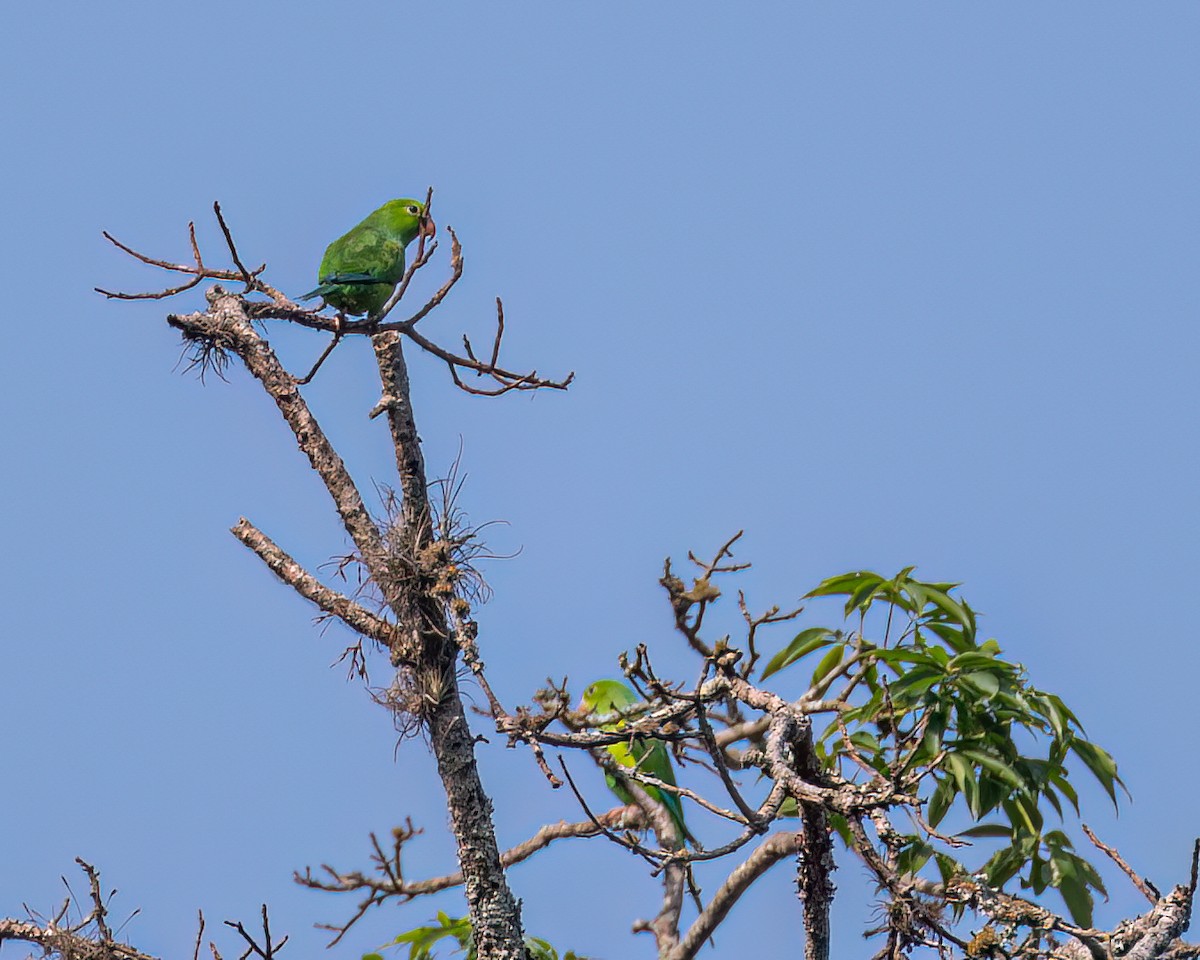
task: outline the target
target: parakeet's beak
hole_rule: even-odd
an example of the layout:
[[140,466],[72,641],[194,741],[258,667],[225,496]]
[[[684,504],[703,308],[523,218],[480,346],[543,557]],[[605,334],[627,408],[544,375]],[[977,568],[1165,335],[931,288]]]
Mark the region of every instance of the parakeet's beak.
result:
[[427,239],[433,239],[436,235],[436,224],[430,217],[426,216],[419,221],[419,231],[418,235]]

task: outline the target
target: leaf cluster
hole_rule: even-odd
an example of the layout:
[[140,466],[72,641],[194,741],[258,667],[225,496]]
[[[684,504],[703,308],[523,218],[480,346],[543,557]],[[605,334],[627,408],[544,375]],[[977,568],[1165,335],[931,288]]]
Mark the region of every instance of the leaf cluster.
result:
[[[408,946],[407,960],[437,960],[434,948],[444,941],[452,942],[455,952],[465,952],[465,960],[477,960],[472,928],[468,917],[451,917],[440,910],[435,920],[427,925],[415,928],[400,934],[386,946]],[[560,955],[551,944],[540,938],[526,937],[524,941],[528,960],[589,960],[570,951]],[[379,952],[363,954],[362,960],[385,960]]]
[[[890,840],[897,872],[914,877],[932,861],[944,882],[957,875],[981,873],[997,889],[1012,880],[1039,895],[1048,887],[1058,890],[1076,924],[1091,926],[1093,892],[1106,893],[1097,869],[1077,854],[1064,830],[1047,828],[1046,816],[1051,810],[1061,821],[1067,807],[1078,816],[1079,798],[1066,761],[1073,756],[1101,785],[1115,805],[1117,785],[1123,787],[1111,755],[1087,738],[1077,717],[1057,695],[1033,688],[1022,665],[1005,659],[996,639],[979,640],[976,614],[953,584],[918,580],[909,566],[890,578],[865,570],[823,580],[806,598],[843,597],[847,628],[810,627],[801,631],[765,664],[763,678],[813,661],[809,697],[833,699],[836,715],[816,740],[816,750],[826,768],[845,776],[882,778],[919,794],[924,816],[914,816],[914,830]],[[992,838],[999,846],[982,866],[969,867],[951,854],[967,838]],[[937,831],[956,811],[973,824],[948,838]],[[835,816],[832,822],[848,846],[852,842],[845,821]],[[869,640],[868,625],[882,624],[882,637]]]

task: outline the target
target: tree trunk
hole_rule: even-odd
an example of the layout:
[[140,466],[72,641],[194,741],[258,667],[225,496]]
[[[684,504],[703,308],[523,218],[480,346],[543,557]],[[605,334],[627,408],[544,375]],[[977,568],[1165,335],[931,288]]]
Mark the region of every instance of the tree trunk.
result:
[[389,544],[417,569],[405,570],[390,583],[380,585],[402,629],[416,640],[421,659],[410,670],[447,800],[452,830],[455,836],[475,942],[480,960],[525,960],[519,905],[508,887],[495,837],[491,801],[482,787],[474,755],[474,739],[468,725],[456,678],[458,648],[451,637],[441,603],[422,586],[428,580],[421,559],[434,539],[427,480],[411,403],[410,388],[400,335],[393,331],[372,336],[383,388],[382,404],[391,430],[401,484],[400,544]]

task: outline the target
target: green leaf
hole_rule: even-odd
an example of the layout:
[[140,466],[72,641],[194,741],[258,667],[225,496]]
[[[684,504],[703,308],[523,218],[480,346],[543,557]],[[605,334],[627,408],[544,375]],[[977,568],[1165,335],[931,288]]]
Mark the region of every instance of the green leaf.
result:
[[1012,827],[1001,824],[980,824],[962,831],[958,834],[959,836],[980,837],[996,837],[1011,838],[1012,834]]
[[1068,799],[1072,806],[1077,816],[1080,812],[1078,799],[1078,795],[1073,786],[1067,778],[1066,771],[1061,770],[1050,774],[1049,781]]
[[530,960],[559,960],[557,951],[546,941],[538,938],[527,937],[525,940],[525,946]]
[[961,681],[965,684],[972,686],[987,699],[994,697],[1000,690],[1000,682],[994,673],[981,671],[976,671],[962,676]]
[[1073,922],[1080,927],[1091,928],[1093,920],[1093,898],[1087,887],[1081,880],[1074,876],[1064,878],[1056,885],[1071,915]]
[[440,910],[437,915],[437,925],[419,927],[400,934],[391,942],[396,945],[409,944],[408,960],[430,960],[434,957],[433,948],[440,940],[448,937],[454,939],[460,949],[467,949],[471,946],[472,932],[468,917],[452,918]]
[[975,749],[960,749],[958,753],[974,762],[982,769],[997,776],[1012,788],[1018,790],[1025,790],[1027,786],[1025,782],[1010,765],[994,756]]
[[1013,793],[1013,788],[999,778],[987,775],[979,777],[980,787],[980,817],[993,811],[1007,798]]
[[941,878],[944,883],[948,882],[955,877],[960,875],[965,871],[960,863],[944,853],[935,853],[935,861],[938,867]]
[[896,870],[903,875],[916,875],[934,854],[934,848],[928,844],[913,839],[898,852],[896,859]]
[[[456,941],[460,950],[466,950],[466,960],[476,960],[477,956],[473,941],[473,931],[468,917],[453,918],[440,910],[437,915],[437,924],[416,928],[398,935],[391,943],[410,945],[409,960],[434,960],[432,949],[440,940],[450,938]],[[549,942],[541,938],[527,937],[524,942],[529,960],[559,960],[559,954]],[[563,955],[562,960],[588,960],[569,951]],[[385,960],[379,953],[364,954],[362,960]]]
[[821,660],[814,671],[812,681],[814,685],[818,684],[841,664],[845,649],[845,643],[839,643],[830,649]]
[[844,606],[845,612],[848,616],[852,611],[857,610],[861,613],[866,613],[880,591],[887,584],[880,578],[878,582],[865,581],[856,588],[849,596]]
[[877,585],[883,581],[882,577],[870,571],[854,571],[848,573],[832,577],[822,581],[818,586],[805,595],[804,599],[825,596],[843,595],[852,594],[861,588],[865,584]]
[[1019,871],[1027,860],[1015,847],[1007,847],[994,854],[984,866],[983,871],[989,883],[996,888],[1000,888]]
[[937,683],[945,679],[945,675],[943,671],[922,667],[916,667],[900,676],[889,688],[894,702],[905,701],[914,702]]
[[982,669],[990,671],[1007,668],[1012,671],[1012,666],[993,657],[976,650],[969,650],[956,654],[951,661],[951,667],[961,672],[967,672],[973,669]]
[[950,807],[958,792],[954,782],[950,777],[939,778],[928,804],[926,814],[929,825],[936,828]]
[[890,666],[898,668],[905,664],[921,665],[927,668],[941,667],[939,663],[925,651],[901,647],[890,649],[879,649],[872,651],[872,658],[885,663]]
[[1064,726],[1069,723],[1073,725],[1082,732],[1082,725],[1077,717],[1056,694],[1044,694],[1045,700],[1050,704],[1052,704],[1055,711],[1060,714],[1064,722]]
[[845,711],[842,716],[847,726],[853,722],[874,720],[880,713],[883,707],[884,699],[882,690],[876,690],[868,699],[857,707],[853,707]]
[[934,646],[927,649],[927,654],[931,661],[940,667],[948,670],[951,659],[950,655],[946,653],[946,651],[939,647]]
[[877,754],[881,752],[882,748],[878,739],[868,731],[863,730],[859,730],[850,735],[850,742],[861,752],[868,752],[873,754]]
[[843,842],[847,848],[852,848],[853,838],[847,819],[843,814],[835,813],[832,812],[828,814],[828,820],[829,824]]
[[942,761],[942,766],[950,773],[965,801],[972,816],[977,819],[980,814],[979,803],[979,790],[973,766],[967,759],[957,753],[948,753]]
[[937,622],[928,622],[923,625],[935,634],[955,652],[960,653],[974,649],[970,640],[965,637],[962,629],[949,624]]
[[1034,837],[1038,837],[1045,821],[1035,803],[1025,796],[1017,796],[1001,804],[1014,828],[1014,836],[1022,831]]
[[947,593],[937,589],[933,585],[925,584],[925,591],[928,597],[946,616],[963,627],[965,639],[973,639],[975,631],[975,620],[973,612],[965,603],[961,603]]
[[1118,806],[1114,786],[1119,783],[1124,789],[1124,785],[1117,774],[1117,767],[1114,759],[1102,748],[1088,741],[1076,738],[1072,741],[1071,748],[1084,763],[1107,792],[1113,805]]
[[1063,807],[1055,791],[1049,787],[1045,787],[1042,791],[1042,795],[1054,808],[1061,821],[1064,815]]
[[772,657],[763,670],[762,676],[763,680],[802,658],[809,653],[829,644],[836,635],[833,630],[823,627],[812,627],[798,633],[789,644]]
[[1039,853],[1034,855],[1030,861],[1030,865],[1028,882],[1022,884],[1033,890],[1035,894],[1040,895],[1050,886],[1053,878],[1051,864],[1042,858]]

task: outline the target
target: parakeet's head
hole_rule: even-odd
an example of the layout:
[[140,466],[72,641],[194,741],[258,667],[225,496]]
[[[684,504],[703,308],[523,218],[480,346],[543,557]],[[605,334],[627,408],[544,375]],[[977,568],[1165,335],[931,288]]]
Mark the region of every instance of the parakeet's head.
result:
[[377,214],[382,215],[387,221],[390,229],[401,235],[406,244],[419,237],[431,239],[436,235],[436,226],[423,203],[411,198],[391,200],[378,210]]
[[626,710],[638,702],[638,698],[632,689],[621,681],[609,679],[594,681],[583,692],[581,707],[598,714],[611,714]]

